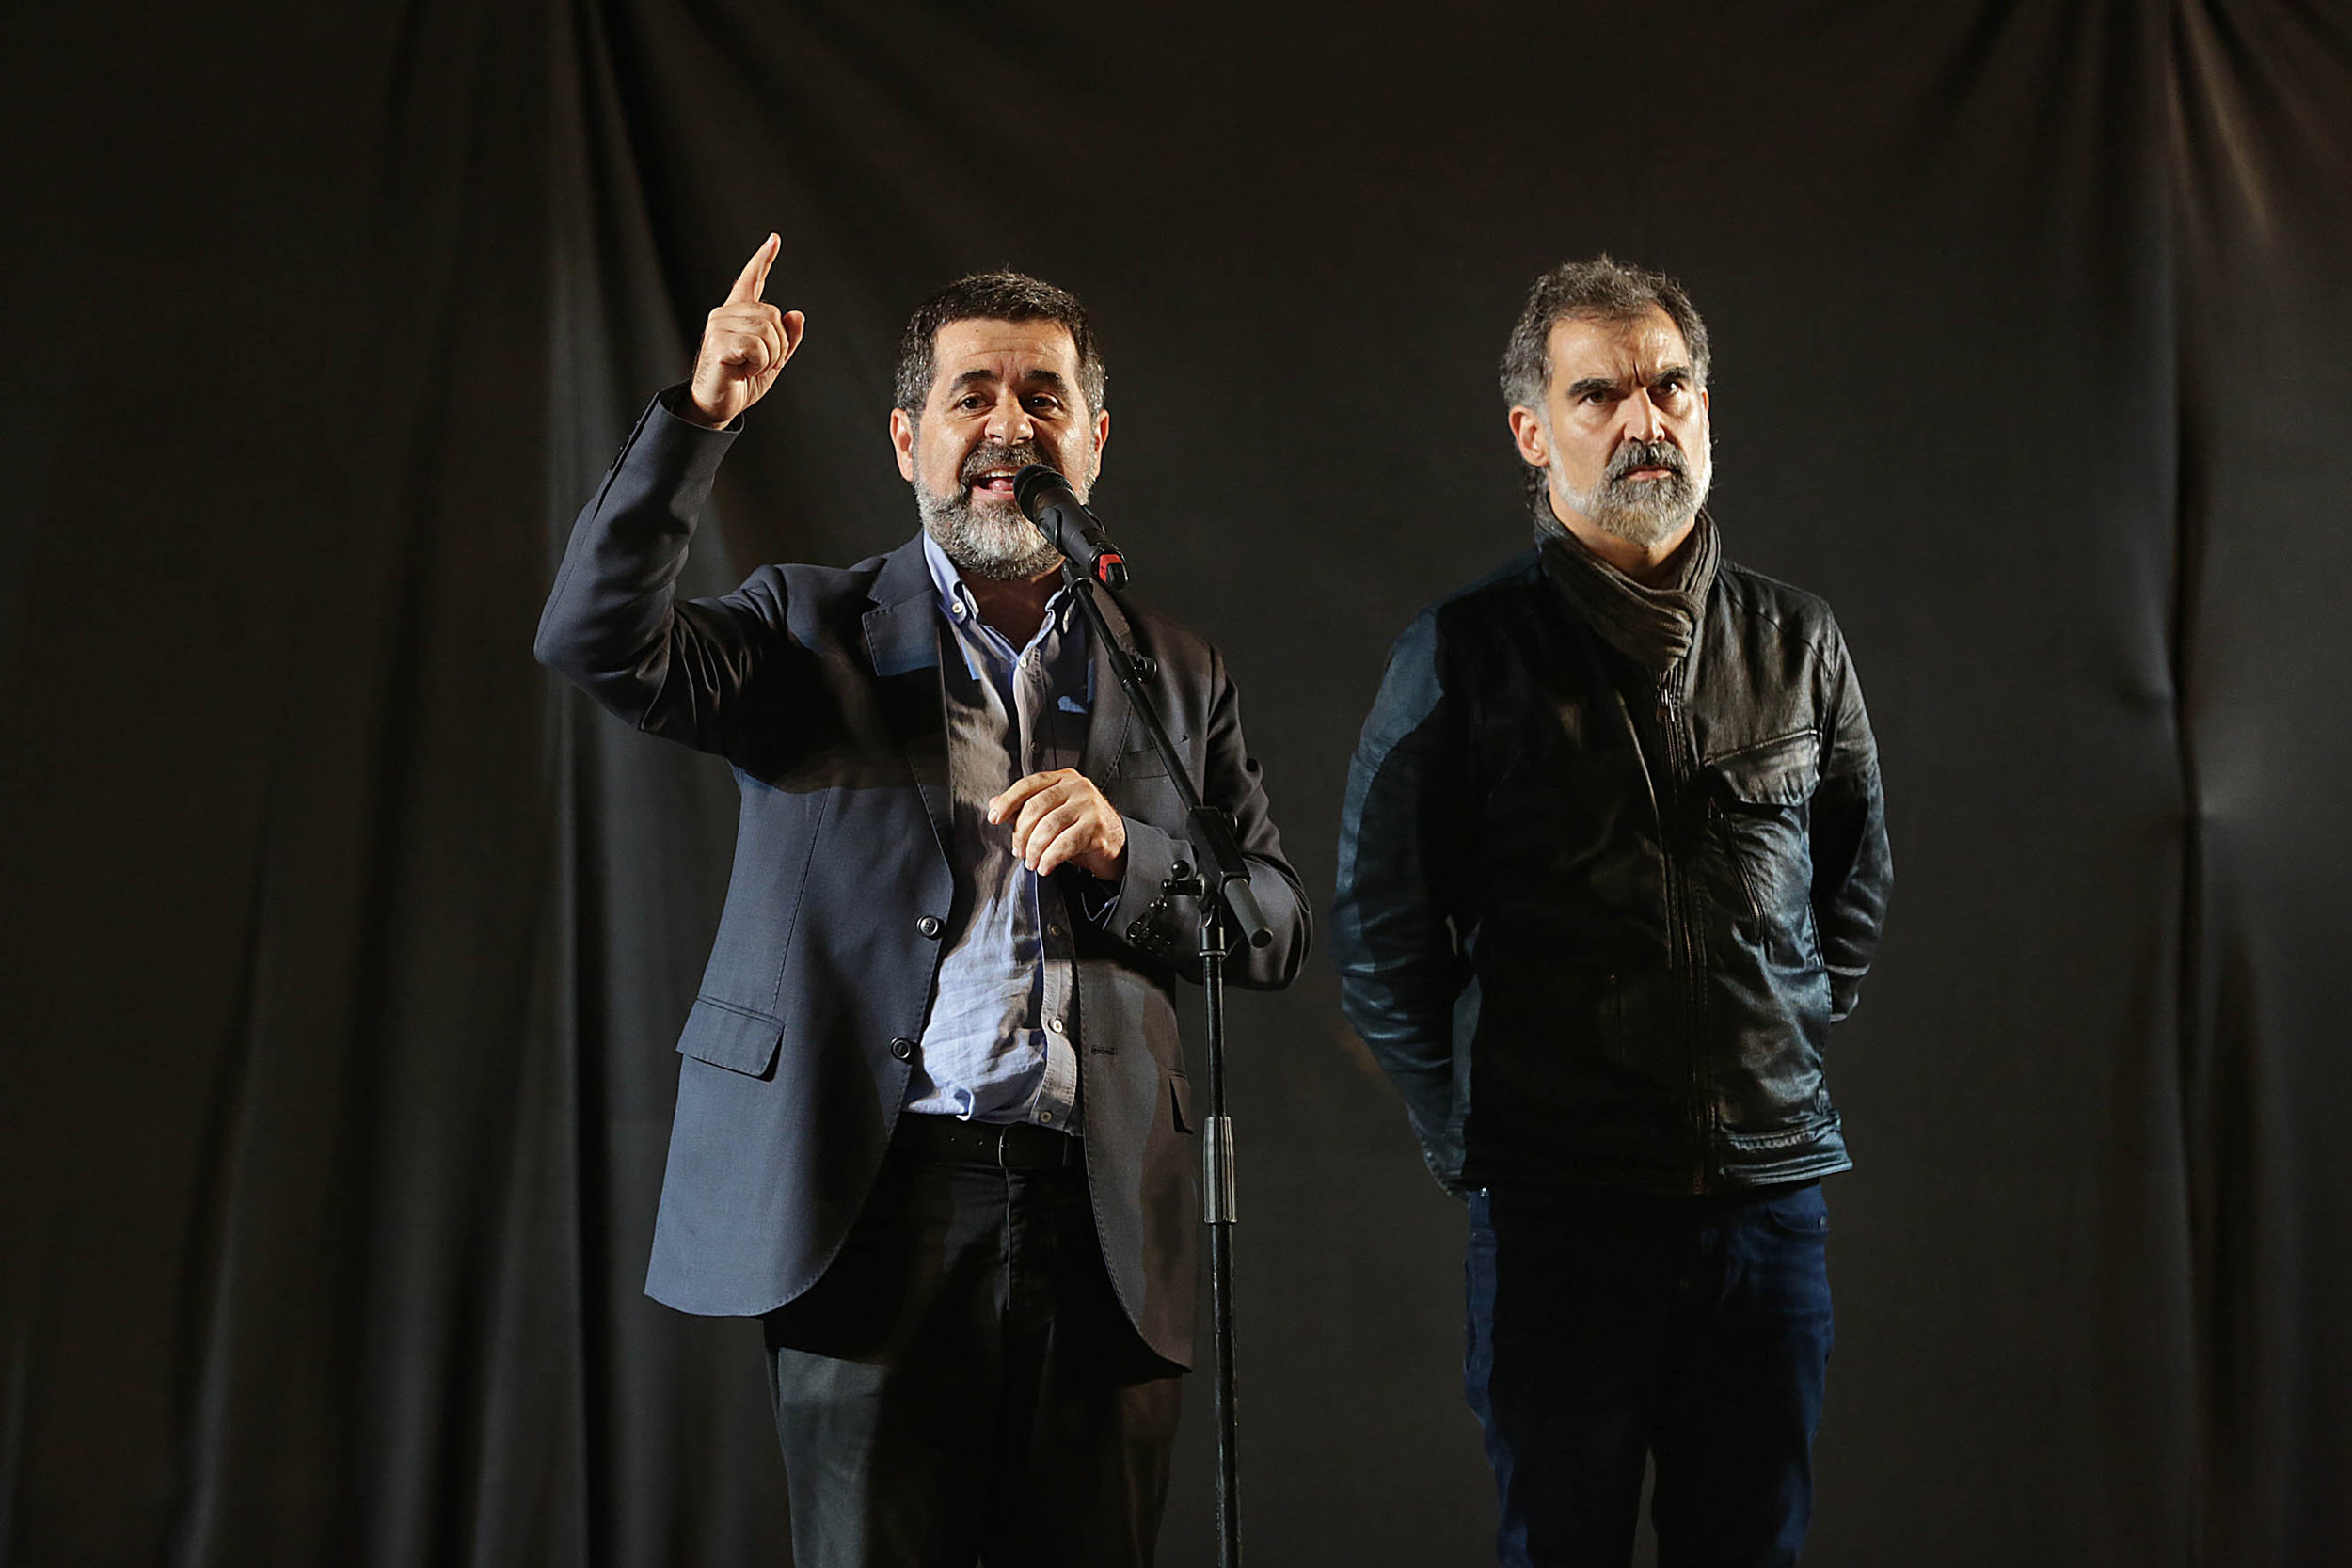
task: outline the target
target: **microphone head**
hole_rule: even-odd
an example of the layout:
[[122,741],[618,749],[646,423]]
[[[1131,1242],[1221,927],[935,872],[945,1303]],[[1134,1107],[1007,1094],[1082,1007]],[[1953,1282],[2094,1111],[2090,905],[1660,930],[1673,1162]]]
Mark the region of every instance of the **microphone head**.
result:
[[1032,463],[1022,467],[1014,478],[1014,496],[1019,508],[1033,522],[1039,522],[1041,507],[1057,499],[1052,492],[1057,490],[1074,501],[1075,498],[1062,475],[1056,469],[1044,464]]

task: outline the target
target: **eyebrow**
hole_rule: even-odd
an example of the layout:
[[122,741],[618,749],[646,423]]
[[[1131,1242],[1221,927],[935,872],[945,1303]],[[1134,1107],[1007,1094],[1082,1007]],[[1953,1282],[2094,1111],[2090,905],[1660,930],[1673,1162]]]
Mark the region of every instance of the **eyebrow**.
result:
[[[1069,382],[1057,372],[1049,369],[1036,368],[1025,372],[1019,379],[1025,385],[1041,385],[1058,393],[1068,393]],[[999,379],[992,370],[976,369],[962,372],[952,379],[948,388],[952,394],[974,385],[993,385]]]
[[[1565,396],[1570,401],[1575,401],[1594,391],[1616,391],[1623,384],[1613,377],[1583,377],[1570,385]],[[1674,364],[1661,368],[1647,384],[1652,386],[1673,377],[1694,383],[1697,377],[1689,364]]]

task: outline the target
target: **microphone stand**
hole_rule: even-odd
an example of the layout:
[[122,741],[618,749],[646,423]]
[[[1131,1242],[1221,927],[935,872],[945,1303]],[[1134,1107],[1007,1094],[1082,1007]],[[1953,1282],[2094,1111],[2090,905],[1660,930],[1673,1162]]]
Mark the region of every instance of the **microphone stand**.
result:
[[1273,936],[1249,886],[1247,864],[1226,814],[1202,802],[1171,739],[1142,689],[1147,674],[1115,637],[1093,594],[1096,582],[1066,559],[1061,577],[1080,606],[1134,712],[1141,718],[1186,813],[1186,827],[1199,870],[1180,860],[1162,890],[1167,895],[1198,897],[1201,905],[1198,949],[1206,1009],[1209,1115],[1203,1128],[1202,1217],[1210,1231],[1218,1469],[1216,1513],[1220,1568],[1238,1568],[1239,1560],[1232,1228],[1237,1214],[1233,1131],[1224,1102],[1224,969],[1229,921],[1254,948],[1269,945]]

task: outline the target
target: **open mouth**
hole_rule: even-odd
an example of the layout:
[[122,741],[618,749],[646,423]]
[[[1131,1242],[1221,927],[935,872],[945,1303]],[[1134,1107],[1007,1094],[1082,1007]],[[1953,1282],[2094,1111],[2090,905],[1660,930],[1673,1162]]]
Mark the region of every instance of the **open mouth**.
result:
[[984,494],[1010,499],[1014,496],[1014,479],[1018,469],[1012,466],[997,466],[983,469],[968,478],[966,486],[977,494]]

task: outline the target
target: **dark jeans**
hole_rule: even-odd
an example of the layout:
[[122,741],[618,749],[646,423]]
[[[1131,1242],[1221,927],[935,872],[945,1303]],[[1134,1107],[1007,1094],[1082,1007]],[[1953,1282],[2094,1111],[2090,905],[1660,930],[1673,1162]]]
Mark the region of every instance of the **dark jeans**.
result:
[[965,1568],[980,1560],[1001,1568],[1150,1564],[1152,1559],[1178,1414],[1181,1370],[1146,1348],[1110,1290],[1097,1243],[1083,1166],[1028,1172],[921,1160],[894,1149],[841,1253],[813,1290],[766,1319],[771,1393],[786,1465],[798,1568]]
[[1482,1425],[1500,1496],[1499,1557],[1505,1568],[1624,1568],[1632,1553],[1646,1454],[1657,1461],[1652,1508],[1661,1568],[1765,1568],[1797,1562],[1811,1510],[1810,1446],[1818,1422],[1834,1331],[1825,1259],[1828,1217],[1818,1181],[1742,1198],[1677,1198],[1585,1189],[1491,1189],[1473,1196],[1467,1276],[1469,1329],[1465,1389]]

